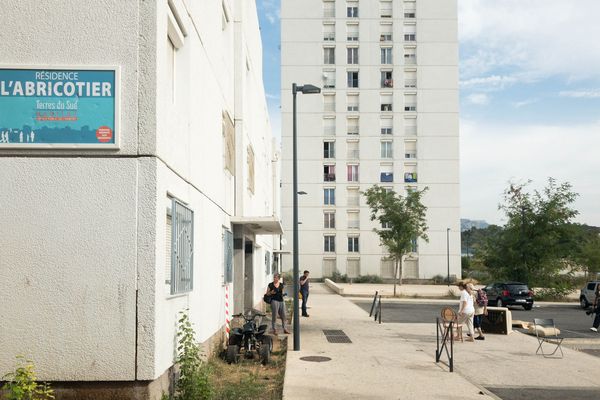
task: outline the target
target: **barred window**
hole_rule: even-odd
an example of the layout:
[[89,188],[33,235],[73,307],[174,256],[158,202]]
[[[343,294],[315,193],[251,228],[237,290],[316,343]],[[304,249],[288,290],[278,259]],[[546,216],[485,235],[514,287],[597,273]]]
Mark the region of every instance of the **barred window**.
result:
[[172,198],[171,219],[171,264],[170,295],[188,292],[193,290],[193,211],[181,203]]

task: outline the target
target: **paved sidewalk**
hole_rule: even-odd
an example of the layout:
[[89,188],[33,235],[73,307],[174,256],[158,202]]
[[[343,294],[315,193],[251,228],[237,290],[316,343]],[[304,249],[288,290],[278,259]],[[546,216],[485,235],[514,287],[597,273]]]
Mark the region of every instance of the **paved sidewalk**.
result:
[[[293,336],[289,335],[287,362],[283,396],[285,400],[308,399],[462,399],[499,399],[486,388],[502,395],[502,399],[518,399],[524,393],[536,393],[535,399],[553,399],[564,398],[564,393],[574,393],[569,399],[586,398],[583,392],[600,397],[600,383],[590,371],[600,370],[600,358],[564,347],[564,359],[546,359],[535,355],[537,339],[517,332],[507,336],[487,335],[485,341],[457,343],[455,347],[455,373],[449,373],[445,365],[435,363],[435,324],[403,323],[376,324],[366,313],[347,298],[331,293],[323,286],[315,283],[311,286],[309,318],[301,318],[301,351],[293,352]],[[324,329],[343,330],[353,343],[329,343],[323,333]],[[322,356],[332,358],[326,362],[313,362],[300,360],[307,356]]]

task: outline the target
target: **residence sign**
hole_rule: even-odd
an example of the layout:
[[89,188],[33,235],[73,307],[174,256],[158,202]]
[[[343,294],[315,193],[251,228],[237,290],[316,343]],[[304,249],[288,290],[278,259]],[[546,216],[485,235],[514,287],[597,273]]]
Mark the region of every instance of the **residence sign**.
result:
[[0,66],[0,148],[104,148],[113,149],[118,147],[118,69],[104,67],[84,69],[62,68],[51,68],[45,69],[21,67],[17,68]]

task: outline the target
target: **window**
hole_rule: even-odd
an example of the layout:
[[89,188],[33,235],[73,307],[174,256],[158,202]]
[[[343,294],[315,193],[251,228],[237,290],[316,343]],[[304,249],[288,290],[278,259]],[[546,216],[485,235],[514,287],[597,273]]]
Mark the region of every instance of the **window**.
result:
[[347,134],[350,135],[358,135],[359,133],[359,119],[357,118],[348,118],[347,121]]
[[389,229],[391,228],[391,224],[390,222],[382,221],[381,226],[382,229]]
[[381,111],[392,111],[392,104],[388,103],[384,104],[381,104]]
[[392,135],[393,133],[393,119],[391,118],[384,118],[380,120],[381,128],[381,135]]
[[417,157],[417,143],[414,141],[407,141],[404,143],[405,147],[405,158],[408,159],[416,159]]
[[416,41],[416,26],[414,25],[405,25],[404,28],[404,41],[411,42]]
[[382,165],[380,168],[380,182],[393,182],[393,166],[391,165]]
[[392,48],[390,47],[383,47],[385,48],[381,48],[381,64],[392,64]]
[[171,258],[170,295],[178,294],[193,291],[193,285],[193,211],[174,199],[172,199],[171,214],[171,226],[166,229],[171,231],[171,237],[170,252]]
[[335,205],[335,189],[333,188],[325,188],[324,191],[324,205]]
[[359,26],[356,22],[352,24],[347,24],[347,41],[358,41],[359,39]]
[[255,157],[254,152],[252,146],[248,145],[247,150],[247,157],[248,179],[248,190],[252,193],[256,192],[255,191]]
[[335,16],[335,2],[324,2],[323,5],[323,14],[325,18],[334,18]]
[[416,253],[417,251],[418,253],[418,242],[416,238],[413,238],[411,241],[411,247],[412,245],[411,251]]
[[335,158],[335,142],[333,142],[327,141],[323,143],[324,153],[324,158]]
[[392,135],[393,133],[393,128],[389,127],[382,127],[381,130],[381,134],[384,135]]
[[348,277],[353,278],[357,278],[360,274],[360,260],[358,259],[348,259],[347,262],[347,273]]
[[393,74],[392,71],[381,71],[381,88],[393,88],[393,77],[392,79]]
[[348,252],[359,252],[359,237],[348,237]]
[[416,88],[417,86],[417,72],[415,71],[406,71],[404,74],[404,87],[407,88]]
[[354,112],[360,111],[359,110],[359,98],[358,94],[351,94],[347,95],[347,111]]
[[389,141],[382,141],[381,144],[381,158],[393,158],[393,142]]
[[347,17],[350,18],[358,18],[358,7],[354,6],[350,6],[352,7],[347,7]]
[[224,111],[222,113],[222,130],[224,149],[223,153],[224,161],[224,167],[231,175],[235,175],[235,133],[234,124],[228,112]]
[[404,181],[408,183],[413,182],[417,182],[417,173],[415,172],[406,172],[404,175]]
[[322,50],[324,51],[324,64],[335,64],[335,48],[333,47],[326,47]]
[[394,262],[393,260],[389,259],[382,259],[381,262],[381,277],[385,279],[386,278],[391,279],[389,278],[394,278],[395,267]]
[[265,251],[265,275],[270,275],[272,272],[271,265],[272,267],[271,258],[271,254],[269,251]]
[[404,18],[407,19],[414,19],[416,16],[416,12],[413,10],[405,10],[404,14]]
[[360,204],[359,189],[357,188],[351,188],[347,189],[347,203],[348,207],[358,207]]
[[347,212],[348,229],[359,229],[360,227],[359,217],[359,213],[357,212]]
[[324,111],[327,112],[335,112],[336,108],[336,104],[335,100],[336,100],[335,94],[325,94],[323,95],[324,107]]
[[347,64],[358,64],[359,62],[359,58],[358,54],[359,50],[357,47],[349,47],[351,48],[347,48]]
[[380,5],[380,16],[383,18],[391,18],[392,16],[392,2],[381,2]]
[[388,42],[392,41],[392,33],[382,33],[380,36],[380,41],[383,42]]
[[323,121],[323,128],[324,132],[323,132],[325,136],[335,136],[336,132],[336,119],[334,118],[324,118]]
[[417,119],[415,118],[404,119],[404,127],[405,135],[409,136],[413,136],[417,134]]
[[353,159],[359,159],[360,154],[359,151],[359,142],[357,141],[351,141],[347,142],[347,158],[352,160]]
[[405,95],[404,98],[404,111],[416,111],[417,105],[417,99],[416,95]]
[[348,71],[347,74],[347,80],[348,88],[358,88],[359,86],[359,72],[357,71]]
[[336,259],[323,259],[323,265],[322,276],[325,277],[332,277],[336,271]]
[[382,94],[380,99],[381,103],[381,111],[392,111],[392,109],[393,95],[389,94]]
[[350,182],[358,182],[359,178],[359,166],[357,165],[347,165],[347,181]]
[[233,281],[233,235],[231,231],[224,229],[223,232],[224,264],[223,266],[224,270],[224,282],[229,283]]
[[335,71],[325,71],[323,72],[324,82],[324,89],[331,89],[336,87]]
[[324,238],[324,252],[335,252],[335,235],[325,235]]
[[407,65],[414,65],[417,63],[416,60],[416,49],[414,48],[405,48],[404,51],[404,64]]
[[336,179],[335,169],[335,165],[325,165],[324,168],[324,181],[327,182],[334,182]]
[[324,212],[324,228],[327,229],[335,229],[335,212]]
[[335,41],[335,24],[327,24],[323,25],[323,40],[326,41]]

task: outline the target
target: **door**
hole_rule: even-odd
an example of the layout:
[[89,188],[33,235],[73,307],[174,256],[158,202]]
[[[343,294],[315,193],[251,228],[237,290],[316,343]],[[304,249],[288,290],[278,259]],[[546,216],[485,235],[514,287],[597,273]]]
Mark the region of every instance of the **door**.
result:
[[254,304],[254,296],[253,292],[254,280],[253,258],[254,252],[254,245],[252,241],[246,239],[244,247],[244,254],[245,258],[244,263],[244,311],[253,308]]

